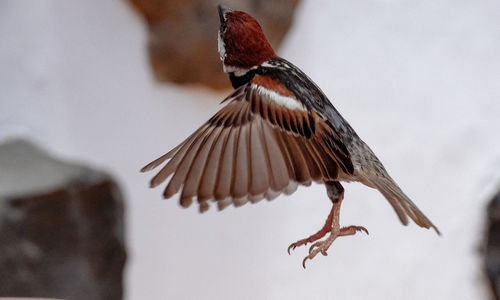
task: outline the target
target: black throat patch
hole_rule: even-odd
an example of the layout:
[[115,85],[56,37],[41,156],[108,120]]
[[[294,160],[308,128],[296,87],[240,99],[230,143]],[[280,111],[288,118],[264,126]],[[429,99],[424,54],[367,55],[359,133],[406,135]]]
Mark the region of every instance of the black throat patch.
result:
[[241,86],[248,83],[249,82],[255,77],[256,73],[257,70],[253,69],[255,70],[251,70],[247,71],[244,75],[238,76],[235,75],[234,72],[230,72],[229,75],[230,80],[232,85],[234,89],[236,89]]

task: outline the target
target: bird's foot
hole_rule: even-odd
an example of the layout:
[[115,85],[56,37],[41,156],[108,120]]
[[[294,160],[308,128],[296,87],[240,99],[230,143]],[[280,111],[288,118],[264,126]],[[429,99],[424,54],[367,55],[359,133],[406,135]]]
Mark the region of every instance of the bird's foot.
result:
[[333,224],[333,216],[334,210],[332,207],[332,209],[326,220],[324,225],[319,231],[305,239],[302,239],[290,245],[287,250],[290,255],[290,251],[300,246],[317,241],[319,239],[323,238],[327,233],[331,232]]
[[[302,239],[298,241],[293,243],[289,246],[287,250],[289,255],[291,250],[295,250],[295,248],[314,242],[319,239],[320,239],[326,235],[327,233],[331,231],[331,227],[330,229],[325,226],[321,230],[305,239]],[[331,224],[327,224],[329,225],[331,226]]]
[[347,227],[343,227],[338,230],[333,229],[330,234],[326,240],[317,242],[312,245],[309,249],[309,255],[303,259],[302,265],[305,270],[305,264],[308,259],[311,260],[319,253],[327,257],[327,251],[333,242],[337,237],[344,236],[354,235],[356,232],[361,231],[366,232],[364,233],[369,234],[367,228],[360,226],[349,226]]

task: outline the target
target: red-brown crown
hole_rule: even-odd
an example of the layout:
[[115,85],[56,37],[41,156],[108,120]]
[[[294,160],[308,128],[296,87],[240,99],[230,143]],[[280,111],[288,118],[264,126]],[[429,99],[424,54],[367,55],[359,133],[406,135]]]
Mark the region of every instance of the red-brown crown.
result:
[[277,56],[267,40],[259,24],[253,17],[246,13],[241,11],[233,11],[219,6],[219,11],[221,22],[220,34],[223,44],[219,46],[219,51],[225,67],[233,67],[241,69],[249,69]]

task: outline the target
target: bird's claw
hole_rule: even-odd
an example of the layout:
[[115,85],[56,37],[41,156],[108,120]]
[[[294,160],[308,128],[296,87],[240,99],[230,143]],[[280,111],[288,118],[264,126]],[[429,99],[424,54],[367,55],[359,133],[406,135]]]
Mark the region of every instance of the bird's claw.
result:
[[369,235],[369,233],[367,229],[365,227],[361,226],[348,226],[346,227],[342,227],[340,230],[340,235],[352,235],[359,231],[359,232],[363,232]]
[[306,265],[305,264],[307,259],[310,259],[309,256],[307,256],[303,259],[302,264],[303,268],[306,269]]
[[314,244],[309,248],[309,255],[305,257],[302,263],[303,268],[305,269],[305,263],[308,259],[312,260],[318,253],[320,253],[324,256],[328,255],[327,251],[330,246],[337,236],[332,236],[328,237],[325,241],[321,241]]
[[300,246],[305,245],[309,242],[307,241],[302,240],[291,244],[287,249],[288,254],[290,255],[292,253],[290,252],[296,249],[296,248]]
[[296,249],[296,248],[301,246],[306,245],[311,242],[311,237],[309,237],[309,238],[301,240],[298,241],[291,244],[287,249],[287,251],[289,255],[291,254],[290,251],[292,251]]
[[314,248],[319,247],[322,243],[323,242],[318,242],[316,243],[315,243],[310,247],[308,253],[309,251],[309,255],[311,255],[311,254],[314,249]]

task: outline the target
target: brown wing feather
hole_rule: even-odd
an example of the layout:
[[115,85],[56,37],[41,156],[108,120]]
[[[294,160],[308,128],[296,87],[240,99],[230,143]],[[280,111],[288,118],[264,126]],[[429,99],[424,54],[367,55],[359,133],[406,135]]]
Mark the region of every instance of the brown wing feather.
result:
[[300,170],[296,170],[296,167],[297,168],[291,153],[286,144],[284,140],[284,135],[280,134],[276,134],[276,139],[279,147],[284,159],[285,159],[285,164],[288,169],[288,173],[290,177],[292,180],[300,182],[300,180],[298,180],[297,173]]
[[230,131],[230,127],[222,128],[222,131],[213,145],[208,157],[207,162],[205,166],[198,190],[198,201],[207,200],[211,199],[214,194],[217,176],[222,159],[222,153],[224,146],[227,141]]
[[264,142],[262,138],[262,123],[259,119],[254,122],[252,122],[250,132],[250,156],[251,166],[250,170],[251,176],[251,183],[249,193],[250,195],[255,196],[262,194],[264,194],[269,187],[269,182],[268,165],[264,148]]
[[314,154],[308,142],[309,141],[300,141],[294,140],[295,144],[296,143],[300,150],[305,160],[310,174],[313,181],[321,181],[322,176],[320,167]]
[[[339,172],[352,172],[352,163],[345,147],[331,127],[326,121],[313,111],[286,107],[272,99],[272,95],[260,92],[251,83],[234,92],[231,96],[223,101],[228,103],[204,125],[176,148],[144,167],[144,172],[160,165],[169,159],[167,163],[152,180],[152,186],[156,186],[172,175],[164,193],[165,198],[169,198],[182,188],[181,203],[183,207],[189,206],[195,196],[200,204],[200,211],[206,211],[209,206],[207,201],[211,199],[216,200],[220,210],[231,204],[238,206],[250,201],[256,202],[263,198],[272,199],[284,192],[291,193],[296,190],[297,184],[309,185],[313,180],[319,182],[338,179]],[[299,101],[288,95],[284,95],[292,101]]]
[[271,173],[271,188],[275,191],[280,191],[285,188],[290,180],[285,160],[276,140],[275,131],[271,130],[270,126],[264,123],[263,130],[263,134],[265,147],[269,160],[268,161]]
[[[197,154],[200,147],[203,143],[206,140],[213,130],[213,128],[210,128],[200,134],[190,146],[186,153],[185,153],[175,171],[173,176],[164,192],[164,197],[168,198],[178,192],[186,177],[191,165]],[[181,203],[182,207],[187,207],[191,204],[187,202],[185,203]]]
[[215,189],[214,196],[215,200],[223,200],[230,197],[231,183],[233,168],[236,138],[237,133],[239,130],[239,128],[230,128],[227,140],[223,148],[221,159],[221,164],[218,172]]
[[236,151],[234,158],[233,179],[231,190],[231,196],[234,198],[239,198],[243,197],[248,194],[248,189],[249,185],[248,178],[249,177],[248,170],[249,163],[248,160],[248,147],[249,149],[248,140],[249,137],[248,132],[249,124],[244,124],[246,125],[241,126],[238,134],[237,142]]
[[210,150],[213,148],[214,142],[219,136],[222,131],[222,127],[216,127],[207,137],[203,142],[196,155],[184,181],[184,184],[181,196],[181,203],[183,203],[185,198],[189,203],[193,197],[197,195],[198,188],[205,168]]
[[308,164],[308,160],[306,159],[304,154],[300,147],[297,143],[295,138],[291,136],[287,135],[282,135],[281,133],[280,137],[282,138],[290,156],[291,163],[293,163],[293,168],[295,172],[294,176],[294,180],[302,184],[310,184],[312,179],[311,173]]

